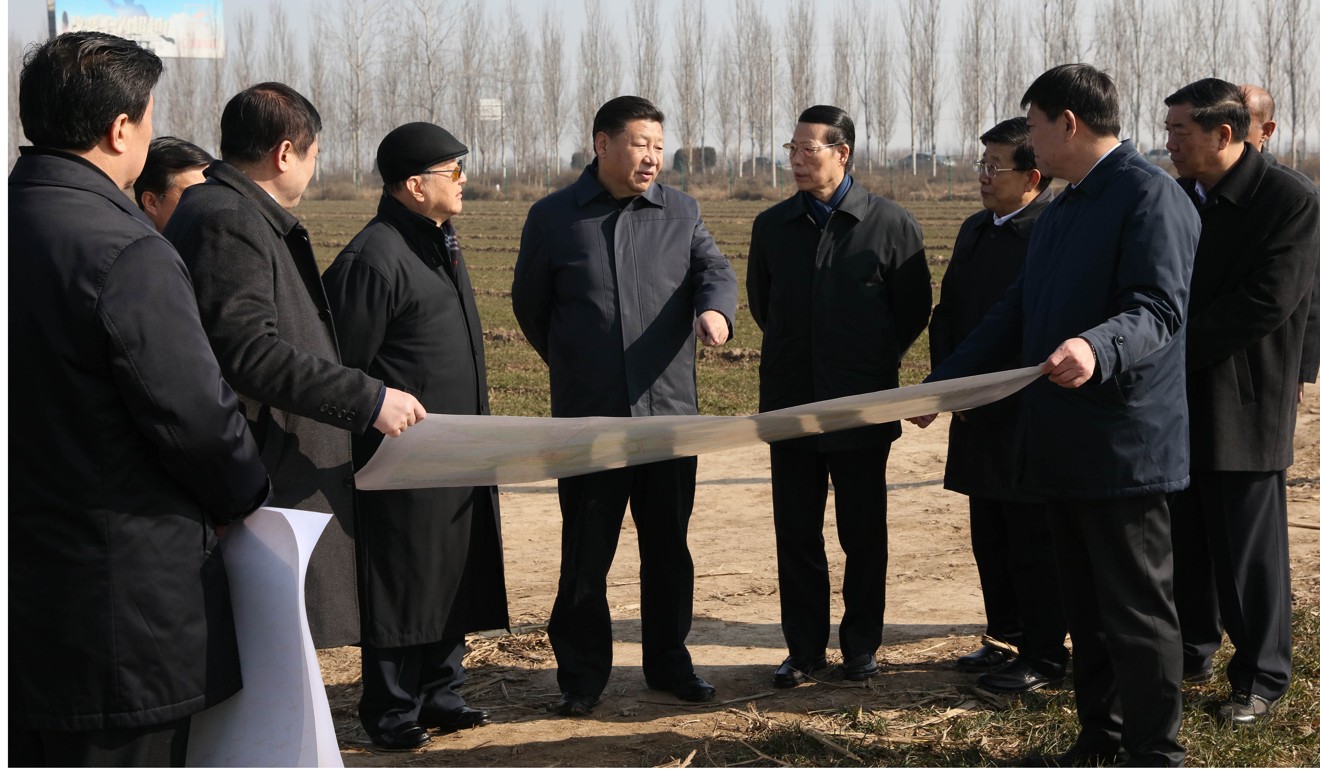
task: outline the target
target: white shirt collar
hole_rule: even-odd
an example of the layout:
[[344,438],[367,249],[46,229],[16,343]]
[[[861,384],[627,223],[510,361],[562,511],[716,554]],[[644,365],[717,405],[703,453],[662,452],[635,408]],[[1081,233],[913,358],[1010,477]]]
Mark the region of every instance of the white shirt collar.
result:
[[1203,205],[1207,202],[1208,190],[1202,183],[1201,181],[1197,180],[1194,185],[1194,191],[1200,202]]
[[1002,226],[1026,208],[1030,204],[1028,203],[1022,207],[1002,217],[996,216],[993,217],[993,224],[997,227]]

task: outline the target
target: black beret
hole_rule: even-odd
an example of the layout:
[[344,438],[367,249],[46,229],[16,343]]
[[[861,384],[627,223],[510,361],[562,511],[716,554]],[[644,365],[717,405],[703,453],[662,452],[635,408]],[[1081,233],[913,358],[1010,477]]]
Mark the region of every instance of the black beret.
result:
[[443,128],[427,122],[412,122],[392,130],[382,141],[377,152],[377,166],[385,183],[391,184],[423,171],[440,162],[466,155],[469,149]]

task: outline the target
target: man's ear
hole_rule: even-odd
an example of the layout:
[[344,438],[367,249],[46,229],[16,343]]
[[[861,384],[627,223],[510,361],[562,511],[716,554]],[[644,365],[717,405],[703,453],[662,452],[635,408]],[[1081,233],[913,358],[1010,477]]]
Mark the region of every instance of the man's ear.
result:
[[141,198],[141,202],[143,211],[154,217],[157,212],[159,205],[159,198],[155,192],[149,191],[144,191]]
[[1034,168],[1025,173],[1025,183],[1026,181],[1024,192],[1034,190],[1039,185],[1042,175],[1039,169],[1034,169]]
[[1064,127],[1065,138],[1071,138],[1077,134],[1078,130],[1078,121],[1074,113],[1070,110],[1064,109],[1061,114],[1060,119],[1064,121],[1063,129]]
[[1268,141],[1277,128],[1277,123],[1272,120],[1271,121],[1267,121],[1262,124],[1262,141]]
[[106,137],[110,148],[115,154],[122,154],[127,152],[128,148],[128,141],[126,135],[126,127],[130,123],[129,116],[125,113],[120,113],[112,122],[108,128]]
[[607,133],[603,131],[600,131],[595,134],[593,138],[593,148],[597,156],[602,155],[609,142],[609,137]]
[[298,155],[291,141],[287,140],[283,140],[274,152],[276,167],[279,172],[283,173],[289,169]]

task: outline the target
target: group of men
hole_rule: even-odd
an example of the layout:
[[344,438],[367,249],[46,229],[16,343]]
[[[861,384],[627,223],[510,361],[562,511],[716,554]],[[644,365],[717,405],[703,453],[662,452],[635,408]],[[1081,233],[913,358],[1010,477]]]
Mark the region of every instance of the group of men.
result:
[[[219,537],[225,526],[264,504],[323,511],[335,517],[313,553],[305,591],[316,646],[362,645],[361,725],[378,747],[406,751],[429,743],[429,729],[460,730],[489,721],[460,696],[464,633],[508,626],[497,493],[493,487],[359,492],[351,477],[382,442],[432,413],[489,414],[481,325],[453,217],[461,213],[467,148],[443,127],[415,122],[391,130],[376,150],[383,188],[376,215],[320,275],[307,232],[292,213],[315,173],[321,119],[314,106],[286,84],[259,83],[233,97],[222,112],[220,161],[170,137],[149,145],[159,58],[130,42],[98,33],[66,33],[28,54],[20,81],[20,114],[30,141],[10,176],[12,302],[13,345],[40,382],[14,426],[36,444],[11,465],[12,644],[26,665],[11,683],[11,762],[22,764],[181,764],[191,716],[241,687]],[[897,387],[900,360],[931,319],[932,380],[1039,363],[1047,376],[1014,400],[959,414],[950,435],[948,487],[971,496],[973,543],[986,595],[987,647],[958,661],[988,689],[1021,693],[1062,679],[1072,653],[1082,735],[1056,765],[1112,760],[1178,765],[1184,652],[1199,677],[1226,627],[1236,646],[1224,718],[1245,723],[1264,715],[1288,686],[1288,584],[1283,472],[1290,461],[1302,338],[1319,245],[1316,193],[1244,144],[1250,122],[1243,92],[1221,81],[1199,81],[1169,97],[1170,148],[1183,188],[1119,140],[1114,83],[1088,65],[1064,65],[1041,75],[1022,99],[1028,114],[990,129],[979,168],[985,211],[963,225],[936,312],[921,231],[913,216],[853,179],[854,123],[838,106],[805,109],[785,149],[799,193],[757,216],[748,255],[748,306],[762,333],[762,410]],[[525,222],[511,295],[525,337],[548,364],[554,417],[697,414],[696,342],[719,347],[733,335],[737,280],[689,196],[656,181],[664,162],[663,113],[643,97],[621,96],[600,107],[591,130],[595,159],[575,183],[533,205]],[[612,637],[606,582],[625,510],[632,510],[641,556],[643,671],[648,686],[697,703],[716,695],[689,655],[694,572],[686,537],[695,497],[696,457],[561,479],[562,561],[548,632],[558,665],[558,714],[580,718],[597,706],[612,670]],[[827,664],[830,588],[822,531],[830,481],[845,559],[841,675],[859,681],[879,674],[887,560],[885,468],[898,423],[772,444],[772,492],[786,658],[771,677],[776,687],[798,686]],[[1071,184],[1052,202],[1051,176]]]

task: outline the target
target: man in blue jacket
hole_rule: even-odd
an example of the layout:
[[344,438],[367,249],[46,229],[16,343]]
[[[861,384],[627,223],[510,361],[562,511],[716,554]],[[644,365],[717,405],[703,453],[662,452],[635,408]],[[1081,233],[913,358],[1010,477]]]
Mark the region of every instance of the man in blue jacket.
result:
[[[596,158],[574,185],[547,196],[532,207],[524,227],[512,290],[513,309],[528,340],[550,367],[551,411],[555,417],[696,415],[695,334],[708,346],[720,346],[730,337],[737,296],[735,275],[704,225],[696,201],[676,190],[654,182],[663,165],[663,114],[647,99],[624,95],[605,103],[594,117],[593,140]],[[563,695],[555,710],[565,716],[584,716],[598,703],[612,666],[612,638],[605,584],[625,510],[631,503],[641,554],[643,671],[648,685],[690,701],[711,700],[716,689],[695,674],[685,641],[691,625],[694,573],[685,535],[694,502],[696,458],[690,457],[563,479],[558,484],[564,536],[559,587],[548,630],[559,666],[558,681]]]
[[985,372],[1008,351],[1019,351],[1023,365],[1039,363],[1049,382],[1038,380],[1023,392],[1018,427],[1016,481],[1020,490],[1047,500],[1074,655],[1074,675],[1081,734],[1062,756],[1024,758],[1023,762],[1078,766],[1121,759],[1140,766],[1180,765],[1186,753],[1177,740],[1182,711],[1180,633],[1173,602],[1169,511],[1165,495],[1188,486],[1189,458],[1183,327],[1200,221],[1193,206],[1171,178],[1117,138],[1119,106],[1112,79],[1087,64],[1055,66],[1037,79],[1024,95],[1030,138],[1041,173],[1071,182],[1037,221],[1021,276],[987,318],[930,377],[935,381]]

